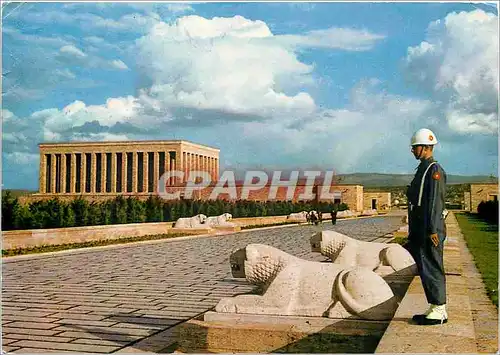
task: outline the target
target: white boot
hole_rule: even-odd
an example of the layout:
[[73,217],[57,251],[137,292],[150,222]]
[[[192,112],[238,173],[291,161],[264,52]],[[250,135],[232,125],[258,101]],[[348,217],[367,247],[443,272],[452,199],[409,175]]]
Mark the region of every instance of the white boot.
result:
[[418,321],[427,316],[432,311],[435,306],[435,305],[430,304],[428,308],[424,313],[415,315],[414,314],[413,319],[414,321]]
[[448,317],[446,310],[446,305],[435,305],[431,304],[428,310],[423,314],[413,316],[413,321],[420,325],[435,325],[440,324],[447,323]]
[[426,315],[426,319],[433,320],[437,320],[441,321],[441,324],[446,321],[447,321],[448,317],[446,310],[446,305],[444,304],[442,305],[431,305],[431,309],[429,313]]

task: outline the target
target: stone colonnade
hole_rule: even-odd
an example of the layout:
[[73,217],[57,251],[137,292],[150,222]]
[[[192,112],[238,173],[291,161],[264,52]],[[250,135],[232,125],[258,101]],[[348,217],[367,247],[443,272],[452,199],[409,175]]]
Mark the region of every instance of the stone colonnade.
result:
[[172,151],[167,150],[163,151],[104,151],[74,152],[68,153],[68,149],[66,148],[58,152],[54,149],[40,152],[40,166],[39,193],[46,194],[77,193],[81,194],[146,193],[153,193],[157,191],[160,178],[166,171],[183,171],[185,175],[183,180],[172,178],[166,181],[166,185],[176,185],[186,181],[190,171],[201,170],[209,173],[213,182],[219,177],[218,157],[209,156],[205,154],[197,154],[180,150]]

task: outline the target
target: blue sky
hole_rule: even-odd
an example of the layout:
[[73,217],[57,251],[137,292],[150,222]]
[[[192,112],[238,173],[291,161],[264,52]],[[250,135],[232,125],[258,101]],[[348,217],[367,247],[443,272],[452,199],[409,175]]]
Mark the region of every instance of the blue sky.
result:
[[4,188],[38,188],[38,143],[51,141],[181,139],[219,147],[221,151],[221,169],[288,168],[317,168],[344,173],[361,172],[412,173],[417,164],[408,148],[411,134],[420,127],[432,128],[440,141],[435,156],[449,174],[498,174],[498,16],[496,7],[488,4],[444,3],[86,3],[11,3],[3,8],[3,60],[2,155]]

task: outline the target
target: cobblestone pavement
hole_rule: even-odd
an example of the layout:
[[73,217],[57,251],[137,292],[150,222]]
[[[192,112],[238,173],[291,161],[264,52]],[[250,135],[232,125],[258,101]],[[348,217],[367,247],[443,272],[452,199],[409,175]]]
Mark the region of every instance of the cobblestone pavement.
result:
[[130,246],[71,253],[26,259],[10,260],[3,263],[2,307],[2,343],[4,351],[25,353],[42,352],[62,352],[111,353],[196,316],[214,307],[220,299],[251,291],[252,287],[244,279],[232,279],[228,259],[230,252],[251,243],[262,243],[271,245],[304,259],[320,261],[325,259],[320,254],[310,252],[309,237],[315,232],[322,229],[332,229],[361,240],[372,241],[398,229],[402,224],[400,215],[350,220],[340,220],[334,227],[329,221],[319,226],[304,225],[252,231],[226,235]]

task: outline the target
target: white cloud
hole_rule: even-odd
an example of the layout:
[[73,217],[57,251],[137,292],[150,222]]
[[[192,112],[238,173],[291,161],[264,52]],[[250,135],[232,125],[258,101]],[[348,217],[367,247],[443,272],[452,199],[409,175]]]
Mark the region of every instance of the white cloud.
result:
[[39,155],[34,153],[12,152],[14,153],[4,153],[6,158],[7,158],[8,162],[18,165],[27,165],[29,166],[34,164],[38,162],[39,160]]
[[15,117],[13,113],[10,111],[6,109],[3,109],[1,110],[2,120],[4,123],[9,121],[13,119]]
[[[313,81],[312,72],[314,67],[298,60],[297,48],[301,46],[316,46],[320,38],[332,38],[340,34],[330,29],[324,32],[310,33],[301,38],[302,44],[291,46],[278,36],[274,36],[264,22],[248,20],[242,17],[206,19],[198,16],[185,16],[170,24],[161,22],[152,27],[150,32],[136,42],[137,63],[145,76],[149,78],[151,84],[139,90],[137,97],[109,98],[103,105],[88,105],[81,101],[76,101],[61,109],[55,108],[36,112],[26,119],[37,123],[31,127],[33,131],[21,131],[22,135],[11,135],[12,140],[37,142],[60,140],[125,139],[150,129],[148,136],[161,134],[163,128],[168,129],[171,125],[207,127],[224,122],[231,127],[231,122],[268,121],[264,127],[256,123],[254,127],[267,129],[266,134],[257,133],[251,135],[252,123],[242,129],[250,134],[246,142],[254,142],[264,136],[283,142],[281,135],[286,131],[296,144],[286,144],[286,150],[296,153],[298,147],[310,144],[311,139],[328,140],[323,127],[338,127],[345,129],[355,129],[354,119],[362,124],[364,118],[363,114],[352,110],[324,112],[319,112],[313,99],[307,92],[293,89],[298,86],[310,85]],[[111,65],[118,69],[126,69],[127,65],[120,60],[108,61],[89,54],[71,44],[66,44],[63,51],[77,59],[85,55],[86,66]],[[305,118],[314,122],[299,130],[288,127]],[[88,36],[84,42],[101,45],[103,41],[97,36]],[[71,77],[72,72],[61,70],[57,75]],[[359,46],[359,39],[353,39],[353,46]],[[10,125],[10,133],[14,133],[16,125]],[[325,46],[335,46],[330,41]],[[332,116],[335,124],[331,126]],[[230,137],[239,137],[236,133]]]
[[355,30],[346,28],[328,28],[330,29],[310,31],[304,35],[286,35],[276,36],[284,43],[296,46],[303,47],[323,48],[338,49],[354,51],[362,51],[369,50],[381,40],[385,38],[385,35],[376,34],[366,31]]
[[38,46],[56,47],[60,47],[65,46],[71,44],[68,40],[58,37],[54,38],[41,36],[30,34],[25,34],[18,30],[18,29],[3,25],[2,30],[3,34],[9,36],[13,39],[20,43],[27,43],[32,46],[34,43]]
[[[100,41],[96,36],[79,44],[69,37],[47,37],[23,33],[16,29],[4,27],[4,48],[3,67],[4,73],[8,73],[3,79],[3,89],[2,96],[5,105],[14,109],[16,105],[25,105],[24,100],[36,100],[48,95],[54,94],[52,90],[66,90],[80,88],[86,88],[96,85],[96,81],[77,75],[75,67],[86,68],[95,68],[111,70],[127,70],[126,64],[119,58],[108,60],[99,56],[107,50],[111,50],[115,53],[124,54],[115,47]],[[88,52],[91,46],[85,44],[91,42],[98,43],[97,53]]]
[[174,3],[170,4],[165,4],[168,11],[173,12],[171,13],[178,14],[188,12],[193,12],[194,10],[191,6],[187,4],[177,3]]
[[373,45],[381,36],[349,30],[335,29],[311,32],[303,36],[274,36],[266,24],[258,20],[254,21],[238,16],[227,18],[216,17],[209,19],[194,15],[183,17],[171,24],[161,23],[154,26],[149,33],[137,41],[138,65],[151,82],[152,86],[141,91],[142,95],[150,97],[166,107],[183,107],[214,110],[267,117],[293,114],[302,115],[311,113],[315,108],[314,100],[307,92],[294,92],[293,87],[312,84],[313,80],[311,74],[313,67],[300,61],[297,56],[297,47],[315,47],[321,46],[330,48],[359,49]]
[[113,66],[118,69],[122,70],[126,70],[129,69],[128,67],[123,61],[119,60],[114,60],[110,62],[111,66]]
[[87,55],[73,45],[67,45],[60,48],[60,50],[61,53],[67,54],[78,57],[86,57]]
[[75,13],[60,11],[29,11],[21,15],[23,20],[31,23],[40,24],[55,24],[69,26],[75,26],[79,27],[86,32],[98,30],[117,31],[121,31],[137,33],[147,32],[149,28],[160,21],[159,15],[154,12],[149,12],[145,14],[136,12],[123,15],[119,18],[104,17],[88,12],[73,12]]
[[446,16],[444,20],[433,21],[429,26],[426,40],[414,47],[409,47],[406,59],[406,70],[410,79],[422,85],[432,93],[436,99],[445,102],[445,114],[450,128],[461,133],[473,133],[496,134],[498,127],[498,59],[499,46],[498,27],[498,16],[479,10],[469,12],[452,13]]
[[76,75],[70,70],[66,68],[67,69],[57,69],[53,71],[53,75],[55,75],[59,76],[63,78],[70,79],[75,79],[76,77]]
[[138,110],[140,106],[137,99],[131,96],[119,98],[112,98],[108,99],[105,105],[91,105],[87,106],[83,101],[76,101],[68,105],[61,110],[56,109],[40,111],[37,115],[45,118],[44,123],[44,129],[53,133],[62,132],[78,127],[90,122],[97,121],[101,125],[109,127],[119,122],[132,122],[139,123]]
[[498,116],[496,113],[486,114],[481,113],[471,114],[461,111],[457,111],[451,110],[447,112],[447,116],[449,127],[455,131],[461,133],[475,134],[480,133],[497,133],[498,125]]
[[73,135],[73,138],[78,141],[126,141],[130,139],[131,138],[127,135],[121,134],[120,135],[103,132],[104,133],[99,133],[81,134],[77,133]]
[[[330,109],[316,112],[311,116],[283,121],[259,122],[245,123],[243,132],[246,142],[245,147],[262,147],[273,154],[266,155],[262,152],[258,157],[265,157],[270,159],[267,163],[290,160],[301,166],[323,166],[332,167],[342,172],[369,171],[381,171],[380,161],[384,162],[383,170],[390,171],[405,171],[407,164],[411,157],[409,153],[409,140],[412,132],[424,122],[429,122],[433,105],[430,101],[411,99],[377,91],[378,87],[372,82],[363,82],[352,90],[350,103],[345,109]],[[390,158],[386,157],[390,150]]]

